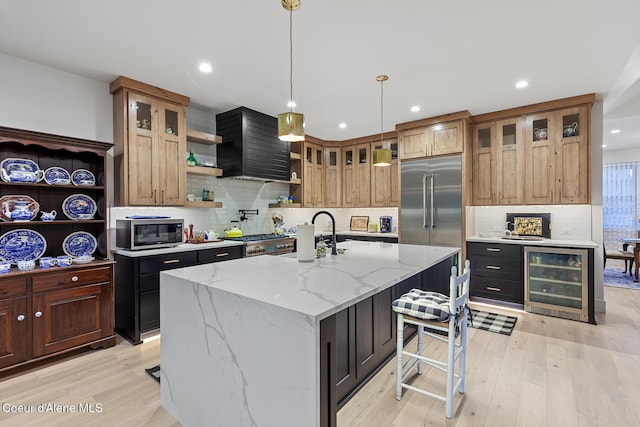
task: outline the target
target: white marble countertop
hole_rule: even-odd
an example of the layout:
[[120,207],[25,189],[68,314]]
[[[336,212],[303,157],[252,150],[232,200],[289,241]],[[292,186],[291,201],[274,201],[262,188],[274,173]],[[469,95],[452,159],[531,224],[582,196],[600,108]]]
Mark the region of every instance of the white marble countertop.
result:
[[525,245],[528,246],[547,246],[560,247],[583,248],[596,248],[600,246],[593,241],[573,240],[554,239],[532,240],[515,240],[505,239],[496,236],[492,237],[485,237],[473,236],[471,237],[467,237],[466,242],[473,242],[499,243]]
[[[388,232],[383,233],[381,232],[352,231],[351,231],[336,231],[336,235],[349,236],[368,236],[381,237],[398,238],[398,233]],[[332,231],[328,230],[322,231],[315,231],[315,236],[332,236]],[[284,233],[290,237],[296,237],[296,233]]]
[[160,275],[169,275],[174,279],[206,286],[257,301],[301,313],[319,321],[337,312],[420,272],[459,252],[460,248],[357,241],[338,243],[338,248],[345,248],[344,254],[326,256],[307,263],[298,262],[295,253],[281,256],[264,255],[165,271]]
[[111,253],[129,257],[139,257],[155,255],[159,255],[190,251],[235,246],[244,246],[243,242],[227,240],[216,242],[210,242],[198,244],[184,243],[173,247],[153,249],[135,250],[129,250],[121,248],[113,248]]

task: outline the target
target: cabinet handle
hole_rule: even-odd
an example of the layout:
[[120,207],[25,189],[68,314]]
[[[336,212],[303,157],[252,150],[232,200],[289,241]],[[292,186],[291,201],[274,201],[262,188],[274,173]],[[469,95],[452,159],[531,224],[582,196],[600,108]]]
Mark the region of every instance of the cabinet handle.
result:
[[230,254],[227,252],[223,253],[216,254],[216,257],[222,257],[227,256]]
[[157,190],[154,190],[154,197],[153,195],[154,200],[154,204],[157,203]]
[[164,190],[161,190],[161,204],[162,204],[166,203],[164,201]]
[[17,318],[18,321],[23,321],[25,318],[25,316],[21,314],[22,315],[18,315]]
[[485,267],[488,269],[496,270],[500,270],[502,268],[498,266],[488,265]]
[[500,288],[492,287],[487,286],[486,289],[492,291],[501,292],[501,289]]
[[78,277],[76,276],[74,276],[71,278],[72,282],[76,282],[78,281]]
[[501,249],[499,248],[486,248],[487,251],[494,252],[501,252]]
[[178,259],[175,259],[171,260],[166,260],[162,262],[165,264],[169,264],[178,263],[181,261]]
[[42,312],[41,311],[38,311],[35,313],[35,317],[40,318],[42,316]]

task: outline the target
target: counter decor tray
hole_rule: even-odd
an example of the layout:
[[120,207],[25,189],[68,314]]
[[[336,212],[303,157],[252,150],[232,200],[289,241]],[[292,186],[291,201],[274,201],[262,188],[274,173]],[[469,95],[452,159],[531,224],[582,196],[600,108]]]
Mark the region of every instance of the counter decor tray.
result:
[[506,213],[506,221],[513,224],[513,231],[517,232],[520,236],[536,236],[546,238],[551,238],[550,225],[550,213]]

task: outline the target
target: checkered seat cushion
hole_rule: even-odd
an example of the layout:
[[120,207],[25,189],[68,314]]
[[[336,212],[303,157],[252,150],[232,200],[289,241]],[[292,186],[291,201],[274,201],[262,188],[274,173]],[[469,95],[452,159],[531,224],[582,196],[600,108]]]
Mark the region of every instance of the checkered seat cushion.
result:
[[418,289],[413,289],[396,300],[391,304],[394,312],[425,320],[448,321],[450,316],[449,309],[449,296],[436,292],[425,291]]

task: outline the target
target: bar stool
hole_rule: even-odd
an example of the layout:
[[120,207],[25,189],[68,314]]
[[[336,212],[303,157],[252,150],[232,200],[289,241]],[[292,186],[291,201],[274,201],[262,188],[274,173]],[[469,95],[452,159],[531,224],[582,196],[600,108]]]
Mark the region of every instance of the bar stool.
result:
[[[464,393],[467,323],[467,317],[471,315],[468,305],[469,290],[470,262],[465,260],[464,274],[457,276],[457,266],[451,267],[450,288],[450,297],[439,293],[413,289],[392,302],[393,311],[397,313],[397,349],[396,394],[397,401],[402,399],[402,387],[446,402],[446,418],[453,418],[453,391]],[[446,394],[442,395],[412,386],[404,382],[416,365],[418,374],[422,374],[422,363],[424,363],[446,373]],[[423,335],[448,343],[447,360],[443,361],[429,358],[423,355]],[[416,354],[403,349],[403,331],[405,323],[416,325],[418,329],[418,342]],[[409,357],[403,366],[403,356]],[[455,365],[458,361],[458,370],[456,374]],[[454,379],[458,380],[454,386]]]

